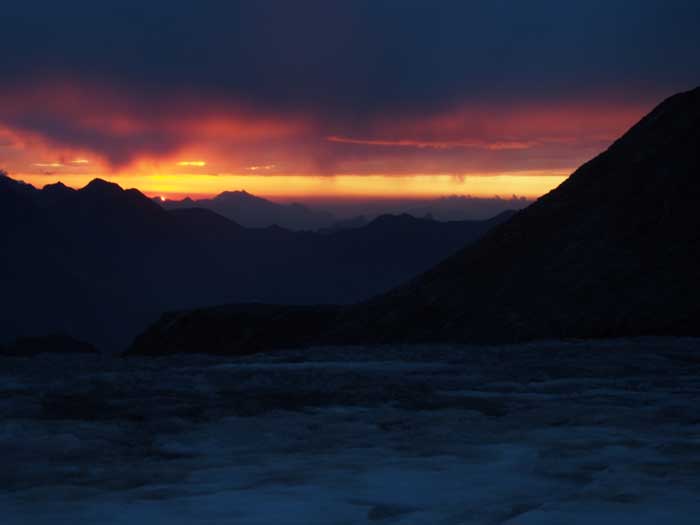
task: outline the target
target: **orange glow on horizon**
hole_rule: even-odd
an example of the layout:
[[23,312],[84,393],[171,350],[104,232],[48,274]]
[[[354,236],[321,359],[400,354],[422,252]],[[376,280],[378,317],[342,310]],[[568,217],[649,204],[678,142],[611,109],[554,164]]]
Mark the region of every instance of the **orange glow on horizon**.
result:
[[[188,196],[195,198],[211,197],[224,191],[243,190],[259,196],[283,200],[292,199],[355,199],[436,198],[451,195],[468,195],[474,197],[510,197],[514,195],[521,197],[536,198],[551,190],[565,180],[570,172],[557,170],[458,175],[441,174],[393,175],[337,175],[333,176],[224,174],[218,175],[197,174],[159,175],[99,175],[100,177],[117,183],[126,188],[135,187],[147,195],[167,199],[178,199]],[[17,175],[18,178],[39,187],[59,181],[76,188],[84,187],[95,175],[57,173],[49,175]]]
[[[276,112],[223,97],[204,100],[187,92],[174,91],[154,101],[110,86],[62,82],[0,89],[0,169],[38,187],[58,181],[79,189],[97,176],[158,198],[207,197],[229,190],[244,190],[263,197],[280,200],[420,199],[456,195],[536,198],[557,186],[578,166],[599,153],[649,109],[639,102],[620,103],[612,98],[494,104],[466,102],[448,110],[373,115],[369,118],[346,121],[341,115],[330,118],[312,110]],[[25,126],[26,115],[36,116],[37,125]],[[45,120],[66,125],[43,126]]]

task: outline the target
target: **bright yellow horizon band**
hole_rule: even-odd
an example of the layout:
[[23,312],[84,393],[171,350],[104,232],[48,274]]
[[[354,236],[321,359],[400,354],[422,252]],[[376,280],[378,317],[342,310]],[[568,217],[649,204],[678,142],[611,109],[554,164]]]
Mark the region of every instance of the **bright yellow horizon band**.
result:
[[467,195],[486,198],[497,197],[508,198],[512,196],[535,198],[545,194],[565,180],[571,171],[525,171],[490,174],[474,174],[456,175],[444,174],[424,175],[343,175],[325,176],[305,175],[171,174],[127,175],[54,173],[50,175],[40,174],[17,174],[13,176],[39,188],[60,181],[68,186],[81,188],[96,176],[114,182],[125,188],[136,188],[150,196],[162,196],[170,198],[213,196],[224,191],[243,190],[262,197],[277,198],[283,200],[292,198],[313,200],[322,198],[343,199],[371,199],[434,198],[452,195]]

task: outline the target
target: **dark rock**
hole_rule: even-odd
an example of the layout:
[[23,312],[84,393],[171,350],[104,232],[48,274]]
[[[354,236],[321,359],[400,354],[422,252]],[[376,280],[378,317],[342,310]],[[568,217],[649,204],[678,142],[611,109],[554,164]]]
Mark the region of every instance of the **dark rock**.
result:
[[304,346],[318,338],[337,318],[343,308],[331,305],[311,306],[286,306],[259,304],[241,304],[166,314],[156,323],[136,338],[126,355],[160,355],[184,352],[235,355],[250,354],[266,350]]

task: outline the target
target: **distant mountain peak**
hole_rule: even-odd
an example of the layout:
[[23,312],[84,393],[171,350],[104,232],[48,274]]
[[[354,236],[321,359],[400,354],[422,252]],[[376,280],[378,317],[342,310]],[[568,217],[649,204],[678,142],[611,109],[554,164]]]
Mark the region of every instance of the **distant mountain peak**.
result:
[[42,189],[43,192],[54,193],[72,193],[77,191],[67,186],[63,182],[57,181],[59,182],[44,185]]
[[334,217],[328,212],[314,210],[298,203],[288,204],[275,202],[249,193],[245,190],[223,191],[212,198],[199,199],[195,200],[188,198],[179,201],[175,200],[168,200],[157,203],[167,210],[188,207],[197,207],[209,209],[245,227],[256,228],[263,228],[276,224],[286,229],[301,230],[315,230],[328,227],[335,221]]
[[367,226],[370,227],[374,227],[386,225],[413,224],[427,220],[422,218],[418,218],[412,215],[405,213],[399,214],[384,214],[377,217],[371,221]]
[[120,193],[124,191],[122,187],[116,183],[110,182],[100,178],[95,178],[86,185],[80,191],[93,193],[97,192],[102,193]]
[[14,179],[5,172],[0,169],[0,189],[15,194],[31,195],[39,191],[32,185],[16,179]]
[[62,182],[60,181],[55,182],[57,183],[52,183],[44,185],[42,189],[44,190],[49,189],[59,188],[64,189],[72,189],[67,186]]
[[251,194],[244,190],[234,190],[232,191],[225,191],[220,193],[213,198],[214,201],[221,200],[250,200],[270,202],[267,199]]

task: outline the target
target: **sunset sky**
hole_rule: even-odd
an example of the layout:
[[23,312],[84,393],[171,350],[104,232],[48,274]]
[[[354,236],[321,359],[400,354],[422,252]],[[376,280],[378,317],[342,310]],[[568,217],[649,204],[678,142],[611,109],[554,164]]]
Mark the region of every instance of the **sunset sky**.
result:
[[279,199],[433,197],[456,194],[536,197],[560,183],[576,167],[599,152],[667,95],[700,85],[700,3],[693,1],[606,0],[521,2],[361,1],[136,2],[125,0],[108,7],[102,2],[14,2],[3,6],[0,40],[4,49],[0,88],[0,166],[13,176],[40,186],[58,180],[77,187],[98,176],[165,197],[202,196],[236,188]]

